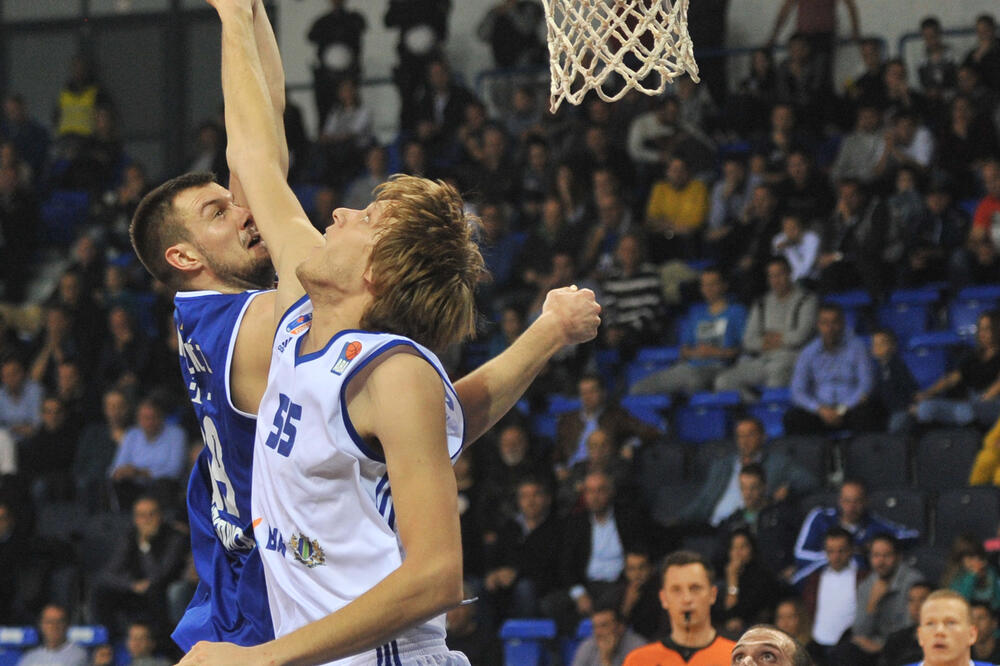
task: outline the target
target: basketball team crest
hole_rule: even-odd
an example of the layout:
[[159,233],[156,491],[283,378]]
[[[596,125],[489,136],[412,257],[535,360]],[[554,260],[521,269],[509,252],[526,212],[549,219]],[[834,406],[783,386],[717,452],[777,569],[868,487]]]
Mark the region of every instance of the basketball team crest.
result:
[[311,325],[312,313],[306,313],[297,317],[288,324],[285,330],[293,335],[295,335],[304,331]]
[[337,361],[331,369],[334,374],[340,375],[346,370],[350,363],[362,351],[362,346],[360,342],[356,341],[350,341],[344,345]]
[[325,565],[325,553],[316,540],[312,540],[300,533],[292,535],[289,544],[294,554],[295,559],[302,563],[309,568],[313,568],[320,565]]

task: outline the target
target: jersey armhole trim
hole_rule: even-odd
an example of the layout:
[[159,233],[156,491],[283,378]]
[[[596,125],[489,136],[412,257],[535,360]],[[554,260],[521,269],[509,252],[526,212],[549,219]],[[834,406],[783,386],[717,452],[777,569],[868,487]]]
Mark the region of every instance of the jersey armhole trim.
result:
[[272,337],[272,348],[273,350],[275,340],[277,339],[278,333],[289,316],[292,312],[303,305],[309,298],[309,294],[303,294],[303,296],[298,299],[290,306],[285,310],[275,326]]
[[231,372],[236,342],[246,313],[253,300],[267,290],[255,292],[245,301],[236,320],[229,343],[225,367],[225,388],[227,405],[236,413],[255,422],[257,419],[257,415],[248,413],[241,410],[236,407],[232,399]]
[[340,395],[340,406],[341,416],[347,431],[358,449],[367,457],[377,462],[384,464],[385,458],[368,447],[358,433],[350,419],[345,400],[347,387],[356,374],[366,367],[374,360],[390,350],[402,346],[410,347],[433,368],[442,379],[446,394],[450,394],[461,417],[462,430],[460,444],[457,450],[453,455],[449,450],[449,457],[453,462],[461,453],[464,448],[465,436],[465,421],[463,409],[456,393],[447,378],[433,361],[424,352],[417,344],[410,340],[402,339],[395,339],[377,349],[354,368],[345,378],[341,386]]

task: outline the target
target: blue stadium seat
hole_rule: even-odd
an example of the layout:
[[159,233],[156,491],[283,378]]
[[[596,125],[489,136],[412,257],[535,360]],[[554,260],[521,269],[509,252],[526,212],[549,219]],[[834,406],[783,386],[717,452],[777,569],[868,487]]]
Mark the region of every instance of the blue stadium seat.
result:
[[102,625],[76,625],[68,627],[67,636],[68,641],[78,644],[89,649],[103,644],[108,643],[109,637],[108,631],[106,627]]
[[766,436],[770,439],[782,437],[784,433],[783,417],[791,404],[790,388],[781,387],[779,388],[765,388],[762,392],[758,402],[747,409],[750,414],[761,421],[764,426]]
[[701,443],[725,438],[728,432],[729,416],[728,409],[739,404],[741,399],[738,391],[724,391],[717,393],[697,393],[691,396],[688,404],[678,409],[676,413],[676,435],[683,441],[691,443]]
[[90,203],[90,196],[86,191],[66,190],[55,190],[50,195],[48,199],[42,203],[40,210],[42,225],[42,236],[40,240],[45,244],[66,247],[70,245],[75,238],[77,228],[86,222]]
[[657,371],[667,368],[679,359],[679,347],[646,347],[639,350],[634,360],[627,366],[625,376],[626,388],[630,387],[638,380]]
[[857,333],[863,332],[863,320],[861,316],[863,310],[871,306],[872,299],[869,293],[863,290],[853,290],[828,294],[823,298],[824,302],[832,303],[840,306],[844,310],[845,322],[848,329]]
[[923,541],[928,541],[927,520],[927,495],[924,491],[904,488],[876,490],[869,494],[869,506],[871,511],[894,522],[919,531]]
[[973,338],[978,318],[984,312],[996,308],[1000,299],[1000,285],[978,285],[962,288],[949,305],[949,328],[964,338]]
[[308,184],[300,184],[292,186],[293,192],[307,215],[312,215],[315,211],[315,200],[317,193],[324,187],[320,185]]
[[562,663],[567,666],[572,664],[575,654],[581,643],[592,635],[593,631],[592,620],[588,618],[584,618],[578,625],[575,635],[564,639],[561,647]]
[[499,634],[504,644],[504,657],[506,666],[544,666],[548,661],[544,641],[550,640],[556,636],[556,623],[550,619],[512,619],[505,621],[500,630]]
[[925,303],[891,302],[878,308],[877,318],[879,325],[891,329],[903,344],[913,336],[926,331],[929,323],[932,305]]
[[911,337],[905,348],[901,352],[901,357],[913,375],[920,388],[925,388],[931,385],[945,373],[948,367],[948,361],[951,348],[963,343],[962,338],[952,330],[919,334]]
[[558,394],[553,394],[549,396],[549,402],[546,410],[548,414],[555,416],[568,412],[579,410],[581,405],[579,398],[573,397],[569,397]]
[[654,395],[637,395],[624,397],[621,401],[621,406],[638,419],[665,432],[667,426],[667,422],[664,412],[671,407],[672,402],[669,396],[653,394]]
[[37,630],[30,626],[0,626],[0,666],[15,666],[20,660],[23,652],[35,646],[40,642]]

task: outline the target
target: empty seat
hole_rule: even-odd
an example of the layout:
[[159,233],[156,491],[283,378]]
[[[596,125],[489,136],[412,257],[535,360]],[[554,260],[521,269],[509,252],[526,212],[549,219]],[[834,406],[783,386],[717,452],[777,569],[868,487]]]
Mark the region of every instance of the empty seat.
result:
[[921,545],[908,552],[904,556],[904,560],[923,575],[925,580],[929,581],[933,584],[941,578],[947,565],[948,553],[948,548],[928,545]]
[[77,229],[85,223],[88,216],[90,197],[86,191],[64,190],[57,190],[52,192],[48,199],[42,203],[40,210],[42,225],[42,241],[47,245],[67,246],[71,244],[76,236]]
[[911,481],[908,442],[907,437],[885,434],[864,434],[846,443],[845,450],[845,473],[848,478],[861,479],[869,489],[894,488],[909,486]]
[[821,436],[804,436],[788,436],[770,442],[766,445],[769,450],[781,452],[787,456],[794,462],[810,472],[822,485],[825,481],[828,469],[827,440]]
[[816,508],[836,507],[838,502],[839,493],[834,491],[820,491],[803,497],[799,502],[799,512],[803,517]]
[[904,526],[919,531],[922,539],[927,540],[927,497],[925,491],[903,488],[895,489],[875,490],[869,494],[869,507],[871,511],[887,519]]
[[506,665],[539,666],[546,663],[545,641],[552,639],[556,636],[556,624],[552,619],[531,618],[529,619],[514,619],[508,620],[502,625],[499,634],[504,644],[504,657]]
[[679,359],[679,347],[662,346],[664,347],[648,347],[642,348],[638,351],[634,360],[627,366],[625,374],[626,387],[630,387],[641,378],[668,367]]
[[666,411],[671,407],[671,399],[667,395],[634,395],[624,397],[621,401],[621,406],[638,419],[651,426],[666,432],[667,424]]
[[955,538],[963,534],[970,534],[981,540],[996,536],[997,528],[1000,523],[1000,489],[990,486],[980,486],[945,491],[940,494],[935,505],[935,531],[934,542],[937,546],[950,547]]
[[109,642],[109,636],[107,628],[102,625],[74,625],[67,628],[67,640],[87,648],[92,648]]
[[687,506],[699,490],[702,484],[695,482],[661,484],[657,490],[655,501],[650,505],[650,517],[658,524],[668,526],[676,523],[680,510]]
[[791,404],[790,389],[783,387],[763,388],[759,401],[748,408],[749,414],[760,420],[764,426],[766,436],[770,439],[778,438],[784,436],[784,416]]
[[734,443],[730,440],[716,440],[689,447],[690,453],[689,479],[700,481],[706,479],[712,463],[718,458],[735,455],[736,451]]
[[936,381],[947,371],[949,356],[953,348],[964,343],[960,335],[952,331],[939,331],[919,334],[911,337],[901,354],[902,358],[921,388],[926,388]]
[[864,311],[873,303],[870,294],[863,290],[853,290],[828,294],[823,298],[824,302],[832,303],[840,306],[843,309],[846,329],[859,333],[863,332],[864,326]]
[[973,461],[980,447],[981,437],[975,429],[967,428],[933,430],[927,433],[917,442],[914,454],[917,487],[926,490],[947,490],[966,487]]
[[32,626],[0,626],[0,666],[14,666],[18,664],[24,651],[31,649],[39,643],[38,631]]
[[729,416],[728,409],[740,404],[740,394],[736,391],[725,391],[717,393],[696,393],[690,397],[689,403],[676,411],[676,434],[683,442],[700,443],[724,438],[728,435]]

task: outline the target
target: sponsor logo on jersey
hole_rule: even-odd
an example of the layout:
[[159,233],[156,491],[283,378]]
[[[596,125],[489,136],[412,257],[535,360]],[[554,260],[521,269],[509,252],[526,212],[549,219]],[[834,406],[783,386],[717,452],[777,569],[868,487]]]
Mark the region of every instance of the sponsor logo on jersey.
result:
[[337,375],[341,375],[347,369],[351,362],[362,351],[362,346],[360,342],[356,341],[351,341],[346,343],[341,352],[337,361],[330,371]]
[[289,342],[294,338],[288,337],[283,340],[277,347],[277,351],[280,353],[284,351]]
[[325,553],[316,540],[312,540],[306,535],[300,533],[292,536],[289,542],[289,545],[293,552],[295,559],[302,563],[309,568],[313,568],[321,565],[325,565]]
[[308,329],[310,325],[312,317],[312,313],[305,313],[292,320],[286,327],[286,331],[294,335],[296,335]]

